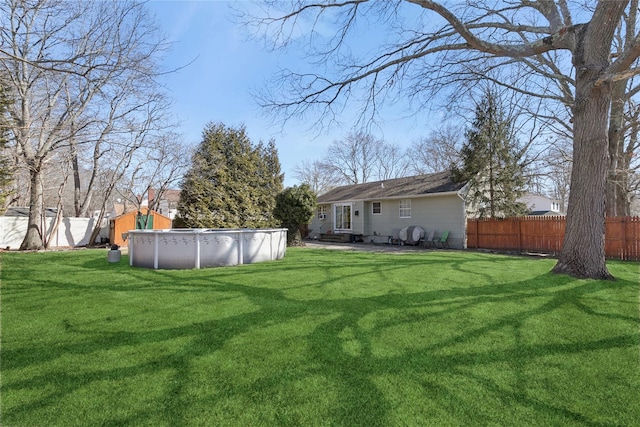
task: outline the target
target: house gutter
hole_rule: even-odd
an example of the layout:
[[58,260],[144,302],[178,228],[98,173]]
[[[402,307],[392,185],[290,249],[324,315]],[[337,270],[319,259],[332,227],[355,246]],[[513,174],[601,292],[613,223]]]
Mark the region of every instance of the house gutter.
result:
[[348,199],[329,201],[325,201],[317,202],[317,204],[330,204],[350,202],[361,202],[374,201],[393,200],[397,200],[411,198],[426,198],[443,196],[458,195],[463,201],[465,197],[460,194],[462,190],[445,192],[435,193],[431,193],[415,195],[406,195],[387,197],[378,197],[362,199]]

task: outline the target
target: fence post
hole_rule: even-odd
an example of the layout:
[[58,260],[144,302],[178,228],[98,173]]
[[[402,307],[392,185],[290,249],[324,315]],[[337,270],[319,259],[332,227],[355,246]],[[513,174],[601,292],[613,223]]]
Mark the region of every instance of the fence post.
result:
[[475,249],[477,249],[480,247],[479,242],[479,228],[480,224],[478,218],[474,219],[476,226],[476,241]]
[[629,251],[628,232],[627,228],[628,220],[627,222],[628,217],[623,217],[622,220],[623,243],[622,253],[621,256],[623,260],[627,260],[628,259]]

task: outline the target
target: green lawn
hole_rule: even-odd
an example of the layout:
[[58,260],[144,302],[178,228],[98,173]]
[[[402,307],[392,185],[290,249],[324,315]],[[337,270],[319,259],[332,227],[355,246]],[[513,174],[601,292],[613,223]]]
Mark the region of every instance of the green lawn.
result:
[[525,426],[637,426],[640,422],[640,368],[639,263],[612,262],[609,266],[618,281],[579,280],[548,274],[555,261],[452,251],[427,251],[404,254],[352,252],[289,248],[285,260],[235,267],[186,271],[154,271],[129,267],[125,256],[119,264],[108,264],[105,250],[46,253],[5,253],[1,255],[1,426],[273,426],[329,425],[333,426],[492,425]]

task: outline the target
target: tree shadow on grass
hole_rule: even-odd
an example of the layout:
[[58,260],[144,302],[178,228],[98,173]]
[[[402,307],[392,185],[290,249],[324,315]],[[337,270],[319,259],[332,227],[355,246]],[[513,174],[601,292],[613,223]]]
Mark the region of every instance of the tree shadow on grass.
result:
[[[603,291],[637,291],[637,283],[621,280],[613,283],[542,276],[519,282],[495,283],[488,276],[481,285],[430,286],[428,280],[422,289],[413,288],[401,293],[378,292],[369,295],[349,284],[327,298],[301,299],[305,293],[351,281],[367,270],[376,277],[385,278],[420,267],[466,269],[471,263],[463,259],[419,258],[412,257],[377,258],[372,267],[370,256],[347,256],[323,266],[331,271],[318,275],[309,274],[309,283],[260,282],[254,278],[318,269],[317,261],[260,265],[185,274],[177,271],[144,271],[114,266],[127,279],[122,283],[96,282],[83,285],[62,280],[40,284],[53,291],[74,292],[80,287],[107,295],[125,292],[129,295],[149,295],[152,316],[162,316],[162,311],[173,309],[166,301],[154,303],[152,298],[162,295],[178,300],[186,293],[214,299],[233,298],[249,302],[250,311],[212,319],[207,317],[181,318],[178,326],[157,318],[147,330],[126,323],[143,319],[133,314],[128,318],[105,311],[103,316],[87,322],[69,319],[61,326],[63,339],[53,338],[22,345],[12,344],[3,350],[3,392],[5,403],[4,423],[17,425],[42,408],[51,408],[49,423],[56,424],[55,414],[79,390],[100,383],[122,383],[136,377],[170,371],[170,378],[162,397],[155,401],[156,409],[130,408],[127,415],[104,414],[100,420],[103,425],[140,424],[154,418],[166,421],[166,425],[185,425],[199,408],[225,408],[228,402],[241,401],[260,423],[301,424],[305,415],[278,396],[304,396],[307,400],[331,390],[338,396],[321,410],[312,424],[357,425],[380,425],[399,424],[394,393],[380,384],[385,377],[393,376],[416,382],[424,399],[453,408],[449,422],[463,423],[475,420],[483,424],[499,423],[499,419],[473,405],[445,379],[453,378],[488,395],[493,406],[516,405],[535,420],[567,421],[584,425],[616,425],[616,420],[598,421],[581,407],[574,409],[561,400],[553,401],[532,395],[529,390],[539,378],[526,376],[522,368],[555,356],[589,355],[605,350],[637,349],[639,344],[637,311],[621,312],[593,303],[592,297]],[[612,321],[625,324],[612,331],[618,335],[577,338],[574,342],[561,340],[536,343],[524,338],[530,321],[559,314],[568,306],[585,319]],[[138,351],[166,344],[166,350],[144,356],[126,366],[103,365],[94,367],[41,368],[64,358],[82,360],[107,352]],[[244,348],[251,354],[266,353],[261,360],[244,360],[236,341],[260,341],[267,330],[276,332],[264,348]],[[493,377],[479,374],[477,369],[498,365],[507,367],[515,384],[506,386]],[[198,376],[216,379],[217,392],[195,397],[191,391]],[[474,347],[474,343],[512,331],[512,343],[494,348]],[[226,360],[232,367],[213,364],[210,372],[200,372],[193,365],[206,357],[218,362],[220,352],[238,360]],[[289,345],[306,355],[303,361],[270,356]],[[11,404],[12,395],[35,390],[46,390],[23,404]],[[322,378],[327,385],[299,390],[295,386],[312,378]],[[311,322],[305,334],[287,332],[295,322]],[[253,364],[260,372],[248,378],[234,370]],[[360,262],[362,270],[343,275],[345,259],[352,267]],[[384,341],[395,334],[408,335],[395,346]],[[86,269],[98,268],[102,260],[87,260],[83,265]],[[425,417],[418,409],[427,403],[417,400],[414,417]],[[217,415],[205,412],[203,420],[215,424]],[[13,370],[30,372],[21,379],[9,374]],[[432,337],[429,331],[433,328],[451,328]],[[491,311],[508,304],[509,312]],[[425,335],[410,335],[423,328]],[[227,416],[244,416],[231,410]],[[74,338],[64,339],[64,332]]]
[[[373,407],[367,407],[364,401],[354,400],[351,409],[361,407],[360,411],[347,411],[343,417],[351,417],[349,421],[359,425],[394,424],[393,418],[386,419],[380,408],[389,407],[376,386],[374,378],[387,375],[400,375],[408,379],[431,377],[463,377],[479,386],[489,398],[507,405],[520,405],[523,413],[534,414],[541,420],[556,420],[557,424],[566,422],[596,426],[631,425],[640,413],[637,407],[618,418],[612,417],[606,422],[594,420],[594,413],[579,412],[590,406],[588,401],[579,409],[572,409],[567,401],[538,399],[529,389],[543,378],[530,378],[523,374],[522,369],[552,356],[587,356],[603,351],[629,349],[631,354],[637,353],[640,343],[637,331],[640,321],[636,316],[605,313],[588,308],[581,299],[612,285],[592,282],[570,287],[572,279],[564,278],[562,285],[569,285],[565,289],[549,292],[546,303],[508,315],[498,315],[488,322],[457,331],[443,339],[432,341],[428,340],[416,350],[409,346],[398,355],[382,356],[371,351],[374,346],[370,338],[376,334],[369,332],[356,334],[362,351],[356,356],[348,354],[340,346],[340,334],[346,330],[359,330],[364,316],[353,310],[344,310],[342,316],[322,325],[315,331],[323,339],[312,339],[323,344],[314,347],[315,357],[325,361],[325,372],[335,373],[335,380],[349,387],[355,383],[360,390],[377,390],[373,395],[377,401]],[[567,305],[572,305],[584,315],[594,320],[600,318],[622,320],[629,326],[621,336],[581,338],[573,342],[556,342],[533,344],[518,338],[528,320],[551,314]],[[529,287],[527,282],[506,286],[484,286],[484,295],[458,290],[451,292],[424,293],[422,303],[446,304],[453,299],[467,299],[461,304],[451,304],[448,308],[413,318],[428,327],[430,319],[456,313],[463,315],[476,305],[489,302],[499,304],[504,301],[525,303],[536,295],[521,293]],[[465,415],[456,421],[461,423],[496,424],[500,419],[484,415],[450,386],[422,380],[425,394],[454,406]],[[463,344],[477,341],[479,337],[487,337],[506,328],[514,330],[514,344],[506,348],[477,350]],[[496,380],[475,374],[476,369],[497,364],[509,367],[518,384],[506,388]],[[640,398],[636,387],[640,382],[637,372],[628,372],[636,379],[629,382],[628,392]],[[620,288],[638,288],[633,282],[623,282],[613,286]],[[378,330],[396,326],[392,320],[379,325]],[[504,419],[504,423],[519,424],[527,419],[523,417],[520,421]],[[544,291],[538,279],[532,283],[540,290]],[[626,411],[626,407],[618,405],[619,410]],[[386,305],[395,305],[387,300]],[[399,303],[407,308],[411,305]],[[531,424],[539,424],[532,419]]]

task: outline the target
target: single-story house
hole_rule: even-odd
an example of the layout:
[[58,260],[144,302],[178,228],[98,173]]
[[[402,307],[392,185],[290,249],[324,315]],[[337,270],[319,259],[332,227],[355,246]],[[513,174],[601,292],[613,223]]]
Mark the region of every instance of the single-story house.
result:
[[329,235],[342,234],[348,236],[350,241],[360,241],[378,243],[387,243],[398,230],[413,226],[419,226],[427,232],[434,231],[436,236],[440,236],[444,231],[449,231],[448,244],[453,248],[466,248],[466,229],[467,209],[465,198],[467,188],[465,183],[453,182],[450,171],[432,174],[422,175],[337,187],[317,197],[317,211],[309,226],[309,238],[321,240]]

